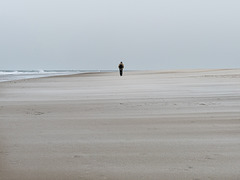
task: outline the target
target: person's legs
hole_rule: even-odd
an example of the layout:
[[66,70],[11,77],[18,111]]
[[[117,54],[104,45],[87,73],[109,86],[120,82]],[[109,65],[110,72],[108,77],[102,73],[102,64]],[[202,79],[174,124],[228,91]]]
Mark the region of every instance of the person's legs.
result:
[[120,70],[120,76],[122,76],[123,70]]

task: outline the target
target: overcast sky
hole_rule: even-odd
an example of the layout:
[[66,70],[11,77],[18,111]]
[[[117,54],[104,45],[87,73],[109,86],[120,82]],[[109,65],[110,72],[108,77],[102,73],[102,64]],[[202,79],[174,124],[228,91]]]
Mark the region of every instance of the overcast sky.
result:
[[120,61],[124,62],[126,69],[171,69],[202,68],[240,68],[240,0],[235,0],[0,0],[0,69],[84,69],[88,70],[93,69],[101,70],[116,69]]

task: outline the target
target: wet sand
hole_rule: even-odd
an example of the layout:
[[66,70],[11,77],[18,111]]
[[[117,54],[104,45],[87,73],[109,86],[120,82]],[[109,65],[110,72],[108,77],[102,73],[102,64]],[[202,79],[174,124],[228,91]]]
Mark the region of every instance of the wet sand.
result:
[[118,73],[91,73],[76,75],[15,81],[0,83],[0,180],[11,179],[23,180],[42,179],[83,179],[90,180],[113,179],[136,180],[147,179],[189,179],[193,180],[208,179],[240,179],[240,69],[220,69],[218,70],[190,70],[125,72],[124,77],[119,77]]

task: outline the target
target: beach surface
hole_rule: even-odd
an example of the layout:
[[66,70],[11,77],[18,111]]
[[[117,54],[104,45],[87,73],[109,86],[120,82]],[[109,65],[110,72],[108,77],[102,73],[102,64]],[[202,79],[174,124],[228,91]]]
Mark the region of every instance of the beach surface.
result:
[[220,69],[216,70],[187,70],[165,71],[147,71],[125,72],[121,78],[117,72],[101,73],[90,73],[75,75],[23,80],[0,83],[0,180],[7,180],[36,180],[70,179],[99,180],[108,179],[112,180],[179,179],[189,180],[214,179],[240,179],[240,69]]

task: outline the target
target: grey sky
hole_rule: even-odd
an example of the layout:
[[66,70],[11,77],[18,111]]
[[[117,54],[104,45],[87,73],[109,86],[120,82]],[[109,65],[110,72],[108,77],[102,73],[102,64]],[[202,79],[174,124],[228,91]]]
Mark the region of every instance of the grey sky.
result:
[[195,68],[240,68],[240,0],[0,0],[0,69],[116,69],[119,62],[123,61],[127,69],[172,69]]

